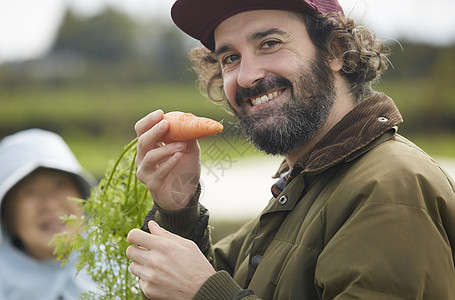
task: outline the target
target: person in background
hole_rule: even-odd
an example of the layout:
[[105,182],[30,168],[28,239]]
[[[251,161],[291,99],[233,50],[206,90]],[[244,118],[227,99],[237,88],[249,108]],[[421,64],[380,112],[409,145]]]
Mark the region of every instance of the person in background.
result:
[[53,257],[54,246],[50,243],[54,235],[64,231],[73,232],[76,228],[65,225],[60,218],[67,215],[83,216],[83,211],[80,203],[68,199],[69,197],[84,198],[88,196],[94,181],[91,175],[83,169],[68,146],[60,136],[52,132],[39,129],[28,129],[6,137],[0,143],[0,202],[1,224],[0,247],[0,299],[11,300],[33,299],[46,300],[63,300],[78,299],[82,293],[96,288],[94,284],[83,271],[76,276],[75,257],[71,257],[68,263],[64,266]]
[[[391,98],[371,88],[386,68],[387,59],[384,44],[369,30],[346,17],[337,0],[177,0],[172,9],[172,17],[177,26],[204,45],[191,53],[201,83],[210,97],[227,102],[247,137],[259,149],[269,154],[283,156],[284,160],[276,175],[277,181],[272,187],[271,200],[262,213],[235,233],[212,245],[207,210],[199,202],[200,151],[197,141],[160,143],[170,126],[159,109],[138,122],[135,127],[138,137],[137,176],[148,188],[156,204],[146,217],[143,229],[132,229],[127,238],[132,244],[125,253],[133,261],[129,270],[137,276],[144,295],[151,299],[306,299],[391,299],[455,300],[455,183],[439,164],[411,142],[396,132],[403,119]],[[241,191],[250,188],[247,181],[232,187],[232,196],[248,201]],[[172,184],[182,177],[195,179],[188,184]]]

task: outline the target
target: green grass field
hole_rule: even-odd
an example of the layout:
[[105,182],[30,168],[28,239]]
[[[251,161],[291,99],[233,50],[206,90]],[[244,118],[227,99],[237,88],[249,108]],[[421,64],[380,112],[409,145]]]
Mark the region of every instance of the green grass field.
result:
[[[117,157],[125,145],[135,138],[134,125],[140,118],[157,109],[162,109],[166,112],[174,110],[189,112],[223,121],[225,125],[230,126],[232,118],[221,106],[217,105],[200,95],[195,85],[168,85],[156,85],[83,87],[71,86],[37,86],[0,91],[0,101],[2,108],[0,112],[0,138],[23,129],[35,127],[51,130],[61,134],[73,150],[83,165],[98,177],[102,176],[109,160]],[[213,143],[213,139],[208,139],[206,143]]]
[[[32,86],[0,90],[0,138],[16,131],[32,127],[38,127],[54,131],[62,135],[76,154],[82,164],[98,178],[103,175],[109,160],[116,158],[121,152],[124,146],[135,137],[134,128],[135,122],[150,112],[159,109],[166,111],[177,110],[191,112],[197,115],[209,117],[222,121],[231,131],[225,135],[201,140],[203,158],[211,155],[206,149],[220,148],[231,152],[232,156],[254,155],[258,153],[254,148],[245,144],[245,140],[234,134],[233,119],[222,106],[214,104],[201,95],[195,85],[165,84],[138,85],[116,86],[112,85],[87,87],[73,86]],[[425,102],[428,86],[425,82],[395,82],[382,84],[376,88],[391,95],[407,120],[421,119],[432,103]],[[455,139],[450,133],[441,131],[421,134],[404,126],[399,131],[412,140],[431,155],[455,157]],[[455,94],[453,89],[446,93]]]

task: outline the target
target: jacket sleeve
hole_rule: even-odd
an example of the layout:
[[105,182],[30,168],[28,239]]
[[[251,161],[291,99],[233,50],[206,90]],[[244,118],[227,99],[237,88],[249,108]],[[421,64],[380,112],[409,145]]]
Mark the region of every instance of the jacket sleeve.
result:
[[211,300],[215,299],[220,300],[247,300],[260,299],[255,296],[253,291],[246,289],[242,289],[232,278],[226,271],[219,271],[209,278],[203,285],[193,299],[198,300]]
[[150,233],[148,226],[148,222],[152,220],[158,223],[163,228],[171,232],[187,239],[189,239],[196,243],[201,251],[209,260],[212,264],[211,255],[211,246],[210,227],[208,226],[209,216],[208,210],[202,205],[198,203],[198,201],[201,191],[200,185],[198,187],[195,196],[190,201],[188,206],[182,209],[175,211],[170,211],[164,210],[155,203],[152,209],[147,214],[141,229],[146,232]]
[[213,299],[228,300],[246,300],[259,299],[252,290],[242,288],[232,277],[236,268],[244,259],[238,253],[249,253],[244,249],[250,249],[251,245],[245,241],[251,240],[250,235],[254,235],[252,228],[257,220],[252,220],[241,227],[238,231],[222,239],[214,245],[211,252],[213,264],[217,272],[207,280],[198,292],[194,299],[201,300],[209,300]]

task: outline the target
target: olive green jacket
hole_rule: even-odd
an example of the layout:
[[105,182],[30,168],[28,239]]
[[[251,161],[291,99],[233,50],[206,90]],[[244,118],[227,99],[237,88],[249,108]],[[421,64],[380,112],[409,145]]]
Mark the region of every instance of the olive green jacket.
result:
[[[147,219],[153,218],[170,230],[195,240],[218,271],[202,287],[194,299],[382,299],[455,299],[455,271],[454,267],[455,245],[455,183],[434,160],[413,144],[396,133],[396,127],[401,121],[401,117],[392,100],[382,94],[377,94],[360,104],[340,121],[312,150],[294,165],[287,185],[278,197],[272,199],[260,215],[238,231],[212,246],[206,235],[195,232],[207,223],[201,221],[206,214],[197,203],[179,212],[167,212],[157,208]],[[289,168],[283,164],[280,173]]]

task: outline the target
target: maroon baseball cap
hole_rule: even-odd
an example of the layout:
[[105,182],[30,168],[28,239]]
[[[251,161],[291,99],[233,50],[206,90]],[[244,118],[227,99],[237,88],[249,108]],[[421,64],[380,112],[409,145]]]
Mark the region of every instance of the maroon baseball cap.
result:
[[269,9],[284,10],[303,12],[313,11],[325,15],[331,13],[344,12],[337,0],[177,0],[174,4],[171,11],[172,18],[175,24],[183,31],[192,37],[198,40],[209,49],[213,51],[215,46],[214,42],[213,33],[215,29],[221,22],[234,15],[245,11]]

